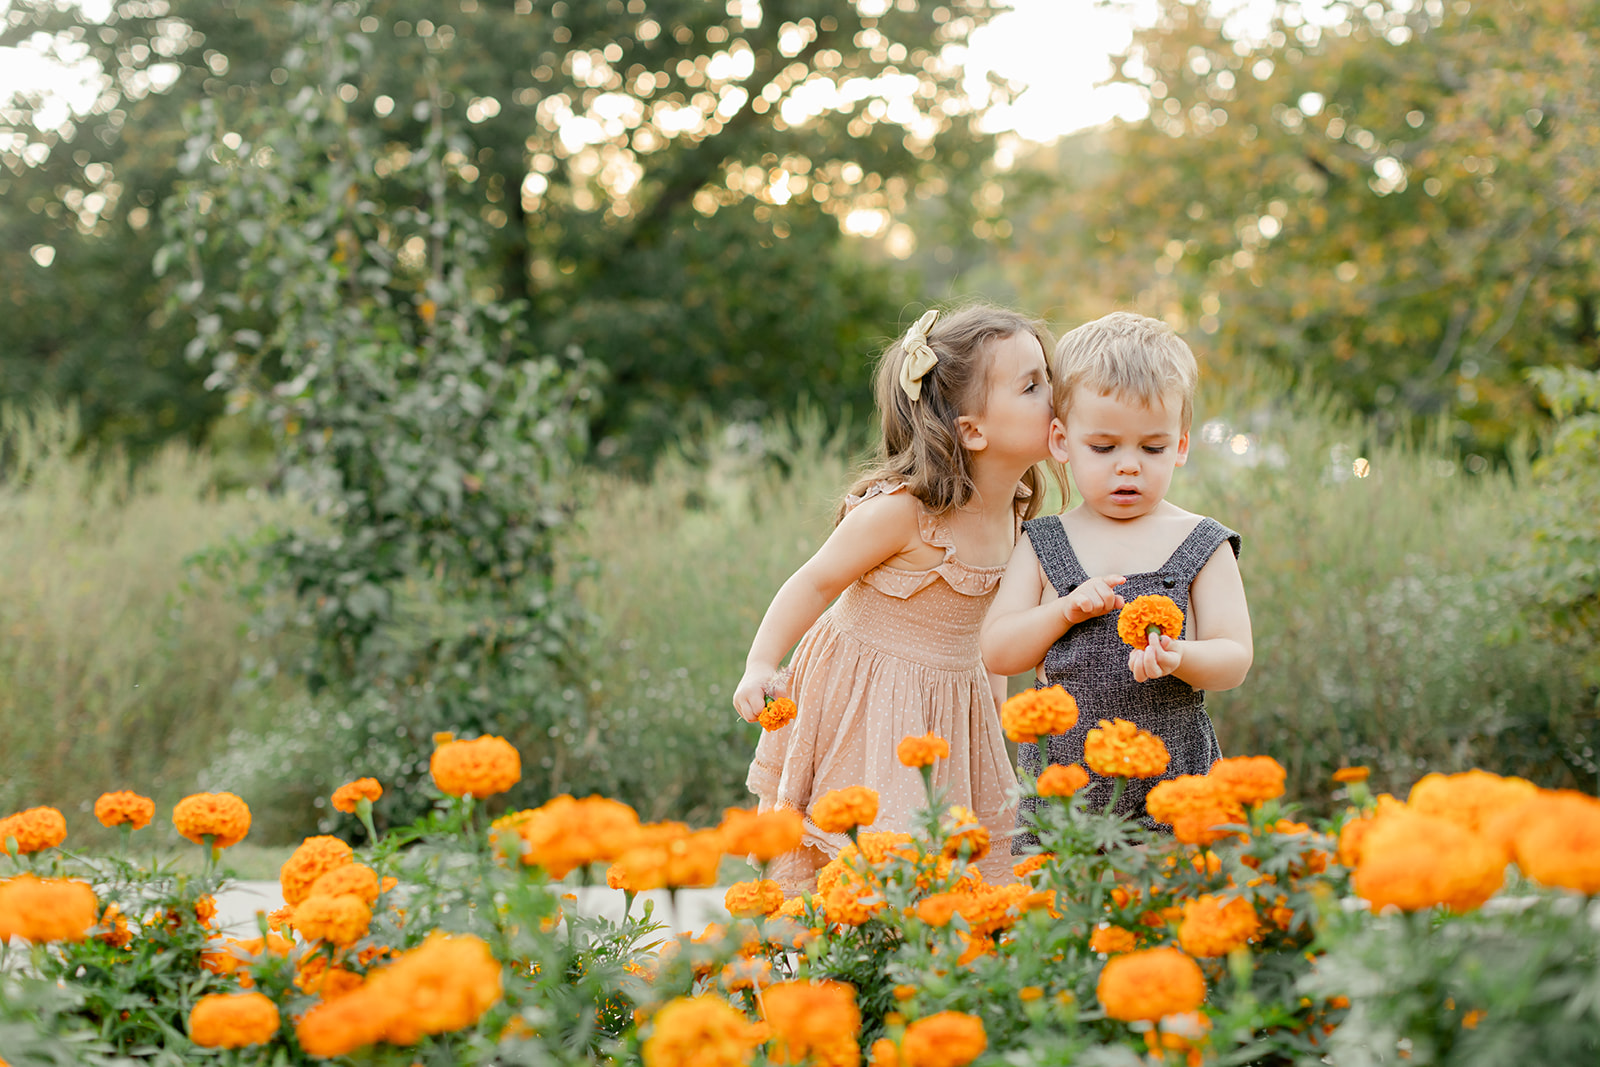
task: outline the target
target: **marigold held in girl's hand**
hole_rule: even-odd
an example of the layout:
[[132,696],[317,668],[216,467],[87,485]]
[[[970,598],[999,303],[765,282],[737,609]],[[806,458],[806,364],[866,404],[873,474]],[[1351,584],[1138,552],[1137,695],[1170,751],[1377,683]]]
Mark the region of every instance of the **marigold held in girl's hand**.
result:
[[1181,638],[1185,616],[1170,598],[1160,595],[1148,595],[1135,598],[1124,607],[1118,617],[1117,629],[1119,638],[1125,643],[1137,649],[1144,650],[1148,645],[1152,627],[1163,636],[1175,639]]
[[1016,743],[1036,742],[1040,736],[1065,734],[1077,724],[1079,712],[1075,699],[1062,687],[1058,685],[1043,688],[1026,690],[1006,700],[1001,709],[1001,724],[1007,736]]
[[1130,778],[1156,778],[1165,773],[1170,761],[1170,755],[1162,739],[1137,727],[1134,723],[1120,719],[1102,720],[1097,728],[1088,731],[1084,747],[1084,761],[1090,770],[1104,777],[1124,776]]
[[797,714],[797,705],[793,700],[786,697],[777,697],[766,700],[758,716],[758,721],[765,731],[774,731],[780,729],[793,721]]

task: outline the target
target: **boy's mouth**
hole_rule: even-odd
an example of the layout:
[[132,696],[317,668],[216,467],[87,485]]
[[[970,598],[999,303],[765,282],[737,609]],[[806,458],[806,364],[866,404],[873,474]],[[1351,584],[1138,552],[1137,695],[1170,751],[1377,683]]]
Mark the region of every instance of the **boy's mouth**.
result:
[[1136,499],[1140,496],[1139,489],[1132,487],[1117,487],[1110,495],[1115,499],[1131,500]]

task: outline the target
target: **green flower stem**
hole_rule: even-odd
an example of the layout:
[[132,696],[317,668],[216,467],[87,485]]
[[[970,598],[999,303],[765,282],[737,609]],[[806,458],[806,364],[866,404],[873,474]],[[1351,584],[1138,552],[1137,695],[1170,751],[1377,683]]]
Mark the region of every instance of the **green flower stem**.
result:
[[372,818],[372,801],[366,797],[361,797],[358,801],[356,807],[356,814],[369,836],[369,840],[374,847],[379,843],[379,836],[375,830]]
[[1104,814],[1109,814],[1113,813],[1125,790],[1128,782],[1128,777],[1121,775],[1117,775],[1115,781],[1112,797],[1104,810]]

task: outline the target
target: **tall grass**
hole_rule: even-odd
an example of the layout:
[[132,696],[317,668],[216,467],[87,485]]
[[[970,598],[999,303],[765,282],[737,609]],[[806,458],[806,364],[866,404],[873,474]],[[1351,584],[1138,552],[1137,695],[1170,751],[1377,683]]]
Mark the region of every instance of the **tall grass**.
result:
[[184,563],[189,554],[255,530],[273,505],[238,495],[222,499],[207,493],[209,463],[191,451],[169,447],[134,474],[118,458],[80,452],[77,422],[71,414],[42,408],[25,415],[12,410],[0,415],[0,754],[0,811],[48,802],[68,812],[75,832],[98,829],[85,814],[100,791],[128,787],[169,803],[195,787],[195,776],[230,727],[259,706],[235,697],[235,685],[258,653],[245,613],[228,594]]

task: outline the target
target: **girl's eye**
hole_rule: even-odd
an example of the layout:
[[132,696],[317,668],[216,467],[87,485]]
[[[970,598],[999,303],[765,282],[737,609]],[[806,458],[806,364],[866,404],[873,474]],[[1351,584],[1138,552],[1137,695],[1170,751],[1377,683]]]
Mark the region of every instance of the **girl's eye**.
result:
[[1038,387],[1038,383],[1029,383],[1025,388],[1025,394],[1035,392]]

